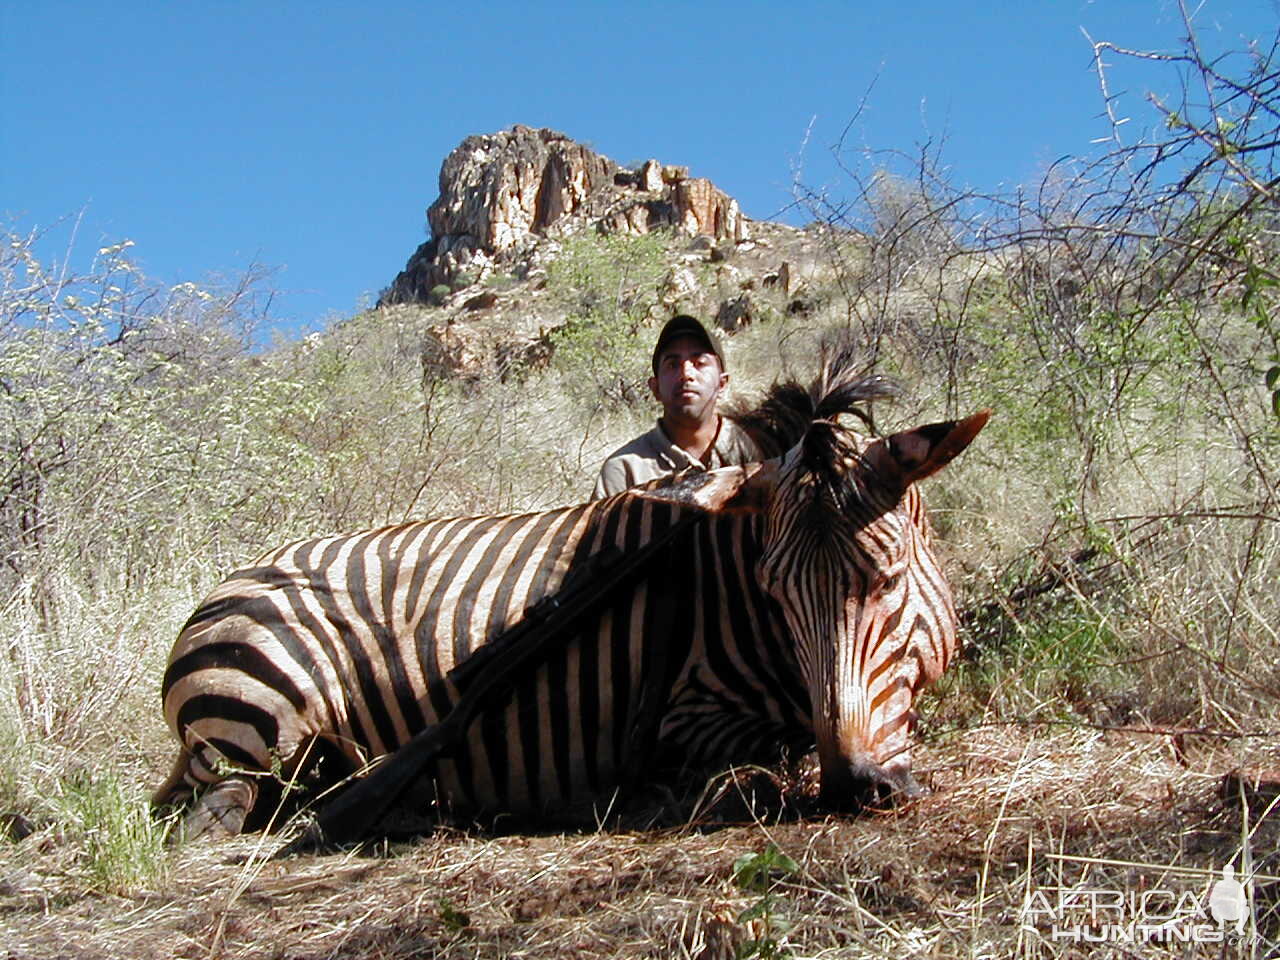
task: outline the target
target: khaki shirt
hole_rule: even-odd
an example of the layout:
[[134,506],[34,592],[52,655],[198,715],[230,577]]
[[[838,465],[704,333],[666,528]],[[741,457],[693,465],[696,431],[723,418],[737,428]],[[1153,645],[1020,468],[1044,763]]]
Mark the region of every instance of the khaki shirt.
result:
[[670,474],[689,467],[708,469],[758,462],[763,459],[761,452],[752,439],[729,418],[721,417],[719,430],[710,450],[707,463],[703,463],[670,440],[659,425],[615,451],[603,464],[593,492],[593,499],[610,496],[643,482]]

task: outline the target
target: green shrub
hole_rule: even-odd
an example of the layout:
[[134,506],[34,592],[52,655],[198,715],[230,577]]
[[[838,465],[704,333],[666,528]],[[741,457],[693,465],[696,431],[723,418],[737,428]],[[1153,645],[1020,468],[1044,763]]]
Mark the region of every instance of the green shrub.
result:
[[784,880],[797,876],[800,872],[799,865],[770,841],[761,852],[739,856],[733,864],[733,881],[743,891],[759,894],[759,899],[738,914],[737,922],[749,926],[754,935],[738,944],[735,953],[737,958],[781,958],[791,956],[790,950],[786,947],[785,938],[793,925],[783,914],[784,899],[778,892],[778,885]]
[[658,307],[658,284],[666,270],[663,239],[655,234],[641,236],[580,234],[567,240],[561,254],[548,268],[548,290],[567,312],[566,322],[551,334],[553,353],[552,365],[566,394],[585,409],[647,404],[648,393],[645,383],[651,373],[649,360],[652,332],[646,328]]

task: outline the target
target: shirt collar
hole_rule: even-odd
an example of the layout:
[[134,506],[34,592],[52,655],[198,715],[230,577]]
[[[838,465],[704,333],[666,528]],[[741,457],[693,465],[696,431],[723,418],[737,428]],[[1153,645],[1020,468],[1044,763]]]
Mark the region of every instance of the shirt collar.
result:
[[708,462],[703,462],[673,441],[664,429],[661,418],[657,420],[655,428],[656,432],[660,436],[673,460],[682,466],[698,466],[704,468],[715,468],[723,459],[723,453],[718,447],[724,431],[724,417],[717,414],[717,430],[708,449]]

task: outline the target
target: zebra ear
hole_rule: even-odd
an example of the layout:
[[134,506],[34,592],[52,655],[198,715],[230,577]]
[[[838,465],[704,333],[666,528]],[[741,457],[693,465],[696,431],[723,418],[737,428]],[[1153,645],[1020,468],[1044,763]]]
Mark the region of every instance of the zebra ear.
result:
[[670,485],[635,489],[636,495],[650,499],[675,501],[686,504],[711,512],[753,513],[763,510],[772,496],[777,476],[777,461],[722,468],[710,471],[692,471],[678,475]]
[[991,412],[988,408],[962,420],[941,422],[894,434],[882,442],[884,449],[902,474],[904,488],[929,476],[946,466],[968,446],[989,420]]

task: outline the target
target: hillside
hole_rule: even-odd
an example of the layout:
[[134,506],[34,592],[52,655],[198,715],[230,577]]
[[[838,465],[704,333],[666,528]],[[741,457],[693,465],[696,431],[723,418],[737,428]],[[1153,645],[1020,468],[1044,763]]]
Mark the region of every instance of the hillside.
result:
[[631,171],[556,132],[517,126],[506,132],[468,138],[443,161],[439,196],[426,213],[431,239],[419,247],[379,300],[380,310],[397,306],[438,308],[426,327],[429,347],[443,374],[476,378],[547,360],[554,340],[610,311],[613,327],[624,314],[629,328],[655,325],[677,311],[693,312],[731,334],[769,313],[806,311],[805,293],[832,279],[823,250],[830,237],[777,223],[749,221],[736,202],[704,178],[691,177],[687,168],[650,160]]
[[[751,940],[758,956],[1082,956],[1025,915],[1029,891],[1077,884],[1204,893],[1225,862],[1253,871],[1258,957],[1280,942],[1280,394],[1276,206],[1262,169],[1244,177],[1229,161],[1241,151],[1202,149],[1202,177],[1164,204],[1162,186],[1108,197],[1108,214],[1090,219],[1099,174],[976,221],[966,196],[939,179],[875,175],[845,204],[812,194],[806,228],[752,220],[708,179],[655,159],[628,170],[560,133],[522,127],[468,139],[444,160],[426,241],[389,284],[378,304],[299,341],[252,348],[259,286],[157,288],[139,273],[125,245],[102,250],[93,275],[68,278],[36,261],[28,238],[11,230],[0,258],[3,587],[0,789],[0,929],[8,956],[728,956]],[[247,557],[292,538],[427,517],[537,509],[584,500],[603,456],[655,416],[644,383],[654,331],[674,311],[692,311],[725,331],[734,396],[751,399],[779,376],[813,377],[823,341],[852,337],[872,368],[902,380],[908,398],[874,411],[882,430],[992,407],[996,415],[973,448],[924,490],[963,616],[966,653],[921,706],[921,768],[934,796],[889,812],[838,816],[810,810],[785,770],[720,777],[663,819],[628,819],[591,833],[508,836],[456,827],[364,854],[265,862],[277,837],[167,851],[143,804],[172,761],[155,694],[173,636],[203,595]]]

